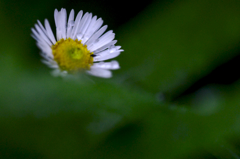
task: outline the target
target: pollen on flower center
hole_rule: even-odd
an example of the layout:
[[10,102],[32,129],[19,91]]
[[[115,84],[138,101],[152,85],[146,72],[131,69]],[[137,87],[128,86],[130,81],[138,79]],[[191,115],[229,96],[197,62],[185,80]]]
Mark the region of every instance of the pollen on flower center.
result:
[[71,72],[75,72],[81,70],[86,70],[90,69],[90,68],[93,63],[93,57],[90,55],[94,54],[90,52],[87,48],[87,46],[82,44],[81,41],[70,39],[72,38],[67,38],[69,39],[60,39],[56,44],[52,46],[52,52],[54,56],[54,59],[58,64],[61,70],[63,70]]

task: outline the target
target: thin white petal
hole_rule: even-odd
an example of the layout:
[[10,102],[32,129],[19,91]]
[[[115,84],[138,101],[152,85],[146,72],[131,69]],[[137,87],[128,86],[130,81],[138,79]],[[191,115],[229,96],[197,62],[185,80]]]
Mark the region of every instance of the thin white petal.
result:
[[54,14],[55,26],[58,27],[57,24],[58,26],[57,18],[58,14],[58,10],[56,8],[54,11]]
[[113,53],[119,51],[124,51],[122,50],[118,50],[122,47],[120,46],[111,46],[109,49],[110,53]]
[[77,36],[78,40],[82,40],[82,38],[84,35],[91,21],[92,17],[92,13],[88,14],[87,12],[82,19],[80,23],[81,23],[79,26],[79,31],[78,29]]
[[53,68],[59,68],[56,62],[54,61],[41,60],[42,62],[43,63],[47,65],[48,67]]
[[74,10],[72,9],[69,16],[67,28],[67,37],[68,39],[71,35],[72,29],[74,25]]
[[39,36],[41,35],[33,28],[31,28],[33,35],[31,36],[35,39],[36,39],[37,42],[41,42],[49,46],[49,47],[52,46],[48,44],[50,43],[48,43],[44,40],[45,39],[41,37],[43,36]]
[[97,21],[97,16],[94,16],[91,20],[91,21],[82,39],[82,43],[84,44],[96,30],[95,31],[93,27]]
[[113,40],[115,41],[112,41],[105,45],[101,47],[94,51],[94,53],[97,53],[109,48],[112,46],[114,46],[116,44],[117,40]]
[[88,40],[93,34],[97,32],[98,29],[102,26],[103,22],[103,21],[100,17],[95,23],[91,29],[90,27],[85,36],[88,36],[86,38],[88,39],[84,41],[83,43],[84,45],[87,41],[88,43]]
[[42,39],[51,46],[52,44],[49,40],[48,38],[42,29],[36,24],[35,25],[35,29],[36,28],[38,33],[40,33],[38,35],[40,36],[38,37]]
[[113,61],[109,62],[104,62],[94,63],[92,67],[91,65],[91,68],[97,68],[106,69],[115,70],[120,68],[119,63],[116,61]]
[[94,58],[95,63],[97,61],[102,61],[110,59],[117,57],[120,53],[120,51],[112,53],[102,55],[98,55],[95,57]]
[[91,36],[91,37],[86,43],[86,44],[88,47],[89,48],[93,43],[97,42],[97,39],[104,33],[107,28],[107,25],[106,25],[101,28]]
[[67,71],[62,71],[58,69],[54,69],[51,73],[52,75],[56,77],[60,76],[63,77],[67,76]]
[[66,9],[63,9],[62,7],[61,11],[59,11],[56,15],[56,25],[57,39],[58,41],[62,38],[66,39],[66,24],[67,16]]
[[48,56],[52,58],[53,58],[52,51],[50,47],[45,45],[45,44],[38,42],[37,45],[42,51],[43,52]]
[[47,19],[45,19],[45,25],[46,31],[50,40],[51,40],[54,45],[56,42],[56,40],[53,33],[49,23]]
[[49,61],[50,62],[54,60],[52,59],[51,58],[47,56],[42,53],[39,55],[41,55],[43,59],[41,60]]
[[67,15],[66,9],[61,9],[61,21],[60,19],[61,25],[62,37],[60,37],[66,39],[66,29]]
[[115,35],[111,29],[110,31],[109,31],[103,35],[98,39],[98,42],[94,43],[91,47],[87,48],[92,51],[92,52],[98,49],[112,41],[115,37]]
[[93,68],[89,71],[85,71],[89,74],[95,76],[104,78],[108,78],[112,77],[112,75],[111,71],[103,69],[97,68]]
[[47,38],[51,40],[49,35],[48,34],[47,30],[45,29],[39,20],[37,20],[38,24],[42,31],[46,36]]
[[60,11],[59,13],[57,9],[55,9],[54,12],[54,17],[56,29],[56,35],[57,41],[60,40],[61,36],[60,38],[60,32],[58,31],[60,31],[59,27],[60,29],[59,21]]
[[82,17],[83,13],[82,9],[80,12],[79,10],[79,14],[78,12],[76,19],[75,20],[74,28],[73,26],[72,32],[70,37],[74,40],[76,37],[76,36],[78,29],[79,23]]

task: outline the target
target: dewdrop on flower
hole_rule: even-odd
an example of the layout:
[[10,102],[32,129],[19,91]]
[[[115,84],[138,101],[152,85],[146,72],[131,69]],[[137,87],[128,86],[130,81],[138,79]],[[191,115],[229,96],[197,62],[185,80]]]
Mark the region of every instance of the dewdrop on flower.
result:
[[105,60],[111,59],[116,57],[123,51],[120,46],[115,46],[117,40],[114,40],[115,36],[112,30],[104,33],[107,29],[107,25],[101,27],[104,21],[100,18],[97,19],[97,16],[92,16],[92,13],[85,13],[84,15],[82,10],[79,12],[74,21],[74,10],[71,11],[69,16],[67,20],[67,14],[66,9],[62,8],[60,12],[55,8],[54,17],[56,28],[56,39],[52,31],[49,23],[47,19],[45,19],[45,28],[39,21],[32,30],[32,37],[37,41],[37,45],[41,50],[41,54],[44,59],[42,60],[45,64],[54,69],[54,75],[61,75],[72,74],[84,71],[91,75],[100,77],[105,78],[109,78],[113,75],[110,70],[120,69],[119,65],[117,61],[103,62]]

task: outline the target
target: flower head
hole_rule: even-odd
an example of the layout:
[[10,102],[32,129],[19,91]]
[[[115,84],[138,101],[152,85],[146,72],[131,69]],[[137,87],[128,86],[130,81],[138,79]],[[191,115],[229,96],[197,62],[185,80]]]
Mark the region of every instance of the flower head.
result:
[[56,28],[56,39],[51,29],[49,22],[45,18],[45,27],[39,22],[35,24],[35,28],[32,28],[32,36],[37,42],[37,46],[41,49],[42,53],[41,54],[44,59],[42,60],[45,64],[54,69],[54,72],[61,75],[66,74],[70,74],[78,72],[85,71],[89,74],[92,75],[105,78],[108,78],[112,76],[110,70],[119,69],[119,65],[117,61],[103,62],[105,60],[111,59],[119,55],[123,51],[120,46],[115,46],[117,40],[114,40],[115,36],[112,30],[105,33],[108,25],[102,26],[103,20],[100,18],[97,19],[97,16],[92,16],[92,13],[88,13],[83,14],[83,10],[79,12],[74,21],[74,10],[71,11],[69,16],[67,20],[67,14],[66,9],[62,9],[59,11],[55,8],[54,16]]

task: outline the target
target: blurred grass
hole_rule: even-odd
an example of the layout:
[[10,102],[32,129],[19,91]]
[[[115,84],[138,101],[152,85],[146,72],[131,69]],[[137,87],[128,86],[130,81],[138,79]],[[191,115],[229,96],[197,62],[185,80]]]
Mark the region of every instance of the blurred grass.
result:
[[[214,0],[210,2],[206,0],[189,1],[168,1],[164,3],[156,1],[136,17],[116,31],[118,43],[125,51],[117,59],[120,63],[121,69],[114,72],[114,79],[103,79],[91,78],[96,82],[76,80],[66,80],[52,77],[49,73],[49,69],[39,62],[39,57],[31,54],[37,54],[33,40],[30,36],[30,29],[39,18],[44,16],[53,21],[53,8],[56,3],[55,1],[30,1],[31,8],[26,5],[28,1],[20,1],[13,6],[13,1],[1,1],[0,19],[3,23],[0,27],[2,31],[1,37],[0,98],[0,158],[131,158],[182,158],[192,155],[194,159],[201,151],[203,156],[211,154],[217,158],[239,158],[239,149],[230,141],[234,140],[239,141],[240,124],[239,109],[239,82],[226,86],[217,86],[205,87],[195,94],[184,99],[181,106],[169,101],[174,97],[180,94],[198,80],[222,63],[235,56],[236,52],[228,51],[237,47],[240,35],[240,2],[235,0],[225,1]],[[159,102],[156,93],[162,92],[168,95],[167,100]],[[59,1],[58,7],[66,1]]]

